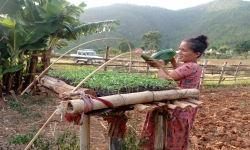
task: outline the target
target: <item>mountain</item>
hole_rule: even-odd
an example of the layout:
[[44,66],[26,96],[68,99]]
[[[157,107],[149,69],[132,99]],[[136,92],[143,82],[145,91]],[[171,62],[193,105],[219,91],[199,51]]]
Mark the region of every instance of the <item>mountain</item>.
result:
[[[134,43],[137,47],[141,45],[141,36],[150,31],[158,31],[162,34],[160,49],[172,48],[177,49],[180,43],[184,38],[197,36],[202,34],[207,35],[209,39],[210,47],[219,47],[223,45],[226,45],[232,48],[240,42],[250,40],[250,2],[241,0],[214,0],[214,1],[194,7],[178,10],[170,10],[158,7],[145,6],[141,6],[129,4],[114,4],[109,6],[105,6],[86,9],[80,19],[84,22],[95,22],[107,20],[120,20],[120,25],[116,26],[116,30],[106,33],[90,35],[82,38],[74,44],[82,43],[94,39],[108,37],[119,38],[123,38]],[[103,47],[107,45],[117,46],[119,41],[110,40],[105,43],[96,43],[88,45],[89,47],[96,48]]]

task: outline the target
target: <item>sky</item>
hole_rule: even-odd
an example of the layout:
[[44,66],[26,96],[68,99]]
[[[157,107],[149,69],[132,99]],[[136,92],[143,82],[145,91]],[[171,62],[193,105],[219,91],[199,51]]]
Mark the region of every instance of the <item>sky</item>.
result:
[[173,10],[177,10],[187,8],[192,7],[203,4],[213,1],[214,0],[150,0],[146,1],[140,0],[66,0],[69,2],[73,4],[78,5],[82,2],[86,2],[84,3],[87,4],[87,8],[86,6],[85,9],[95,7],[101,6],[105,6],[117,3],[122,3],[127,4],[125,3],[138,5],[145,6],[155,6]]

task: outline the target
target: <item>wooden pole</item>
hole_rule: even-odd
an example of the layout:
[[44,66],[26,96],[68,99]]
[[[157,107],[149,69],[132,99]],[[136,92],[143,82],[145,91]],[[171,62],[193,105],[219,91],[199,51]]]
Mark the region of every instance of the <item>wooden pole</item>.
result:
[[165,135],[166,131],[165,129],[166,127],[166,122],[165,115],[161,114],[163,110],[159,111],[161,110],[159,110],[156,120],[155,136],[154,149],[157,150],[162,150],[164,149],[164,145],[166,138],[165,140],[166,134]]
[[234,75],[234,82],[236,85],[236,79],[238,74],[239,68],[241,64],[241,62],[239,62],[238,67],[237,65],[236,71]]
[[[114,122],[109,123],[109,134],[108,132],[109,140],[109,150],[122,150],[122,145],[123,141],[122,136],[122,132],[120,128],[121,122],[116,121]],[[110,116],[115,116],[117,120],[118,119],[124,114],[124,111],[120,111],[116,112],[111,112],[107,115]]]
[[84,120],[83,123],[84,124],[80,126],[80,150],[89,150],[90,148],[90,137],[89,139],[90,135],[90,116],[86,115],[82,113],[82,116]]
[[207,65],[208,60],[204,60],[202,71],[200,83],[200,91],[201,91],[203,83],[205,77],[205,73]]
[[[106,51],[105,60],[105,64],[108,60],[109,56],[109,51],[110,47],[108,46],[106,46]],[[107,65],[105,65],[104,70],[105,72],[107,69]]]
[[146,72],[147,76],[149,72],[149,66],[150,65],[146,64]]
[[223,64],[220,76],[218,83],[218,86],[220,86],[221,80],[222,82],[224,72],[227,64],[227,62],[224,62],[224,66]]

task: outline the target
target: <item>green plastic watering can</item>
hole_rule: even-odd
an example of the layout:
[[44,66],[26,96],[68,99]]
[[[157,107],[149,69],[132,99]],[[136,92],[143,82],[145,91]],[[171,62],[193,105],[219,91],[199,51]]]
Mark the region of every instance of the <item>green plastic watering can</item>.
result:
[[[171,59],[176,55],[176,51],[172,49],[165,49],[163,50],[158,50],[158,52],[152,54],[151,57],[154,59],[159,59],[164,60],[166,66],[166,64],[168,64]],[[147,57],[142,55],[141,57],[146,61],[150,61],[150,58]]]

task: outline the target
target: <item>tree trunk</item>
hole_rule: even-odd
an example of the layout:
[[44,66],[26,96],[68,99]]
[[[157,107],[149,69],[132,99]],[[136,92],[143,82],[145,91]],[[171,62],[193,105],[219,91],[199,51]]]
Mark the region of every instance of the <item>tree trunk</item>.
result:
[[27,69],[27,73],[30,74],[26,77],[24,87],[25,88],[27,87],[34,81],[35,77],[34,73],[36,73],[36,68],[38,61],[38,51],[34,51],[31,57],[31,60],[29,62],[29,67]]
[[16,93],[17,94],[19,95],[21,93],[23,85],[23,84],[22,80],[23,82],[22,75],[23,69],[20,70],[15,73],[15,78],[13,78],[14,82],[14,86],[13,89]]
[[3,78],[3,85],[5,85],[5,93],[8,94],[12,88],[13,82],[13,80],[15,73],[8,73],[4,75]]
[[[48,88],[57,93],[60,94],[71,92],[75,89],[75,87],[67,84],[64,81],[60,80],[59,80],[55,78],[44,75],[46,76],[44,76],[38,80],[39,84],[47,88]],[[78,88],[77,91],[81,91],[85,93],[86,94],[93,95],[91,96],[97,97],[96,92],[94,90],[85,88]]]
[[[44,71],[50,64],[50,60],[51,56],[52,48],[48,49],[50,50],[45,51],[45,53],[43,53],[42,59],[43,67]],[[47,70],[46,74],[48,72]]]

